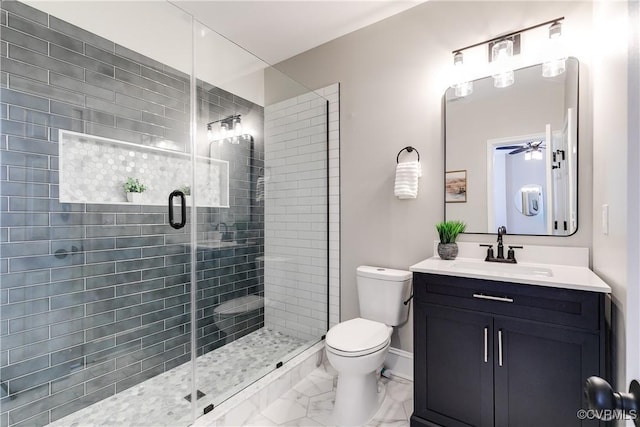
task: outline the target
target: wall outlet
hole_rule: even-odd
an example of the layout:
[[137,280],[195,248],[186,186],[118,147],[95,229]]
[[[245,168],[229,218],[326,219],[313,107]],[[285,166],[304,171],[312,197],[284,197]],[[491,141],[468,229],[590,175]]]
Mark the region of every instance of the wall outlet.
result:
[[603,204],[602,207],[602,232],[605,236],[609,234],[609,208],[608,204]]

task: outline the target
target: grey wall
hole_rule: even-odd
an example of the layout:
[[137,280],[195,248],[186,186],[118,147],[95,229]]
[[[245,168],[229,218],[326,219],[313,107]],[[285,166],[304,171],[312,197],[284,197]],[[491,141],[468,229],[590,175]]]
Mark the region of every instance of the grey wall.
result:
[[[562,16],[573,32],[574,40],[590,40],[588,32],[592,22],[591,2],[449,2],[429,1],[390,18],[337,39],[278,64],[277,68],[310,87],[320,87],[336,81],[341,83],[341,282],[341,319],[345,320],[358,315],[355,273],[357,265],[366,264],[406,269],[411,265],[432,255],[433,241],[437,238],[433,224],[443,219],[443,174],[442,97],[449,84],[448,75],[452,61],[451,50]],[[592,148],[590,123],[591,107],[588,72],[581,74],[580,121],[580,147],[579,230],[571,237],[506,237],[512,243],[591,247],[592,225]],[[405,145],[413,145],[421,153],[423,175],[421,179],[418,200],[399,200],[393,197],[393,183],[396,154]],[[408,351],[413,349],[412,329],[410,324],[398,328],[391,344]],[[590,54],[589,45],[571,53],[583,61],[584,71],[588,71]],[[492,237],[477,235],[464,235],[459,240],[487,242]]]
[[[178,232],[167,226],[166,207],[123,205],[63,204],[58,203],[58,129],[67,129],[152,146],[166,139],[184,151],[189,151],[189,76],[142,55],[17,2],[3,0],[0,14],[1,84],[0,241],[1,298],[0,337],[0,425],[43,425],[190,360],[190,268],[189,225]],[[260,137],[253,146],[247,143],[221,149],[213,154],[230,162],[230,209],[198,208],[198,231],[208,232],[221,221],[229,225],[241,247],[223,250],[199,250],[197,254],[198,351],[199,355],[262,326],[263,312],[231,320],[222,332],[214,326],[213,307],[237,296],[263,292],[263,273],[254,260],[263,253],[263,207],[255,202],[255,178],[264,156]],[[241,112],[256,130],[262,128],[263,108],[202,81],[198,85],[199,154],[208,152],[204,123]]]

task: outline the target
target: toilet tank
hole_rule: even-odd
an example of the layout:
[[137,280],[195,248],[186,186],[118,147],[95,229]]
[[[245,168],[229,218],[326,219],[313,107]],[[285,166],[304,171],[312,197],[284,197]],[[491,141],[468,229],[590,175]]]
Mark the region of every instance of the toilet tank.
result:
[[395,326],[407,320],[409,306],[402,303],[409,298],[411,288],[412,272],[371,266],[359,266],[357,270],[357,285],[360,313],[360,317],[380,322],[390,326]]

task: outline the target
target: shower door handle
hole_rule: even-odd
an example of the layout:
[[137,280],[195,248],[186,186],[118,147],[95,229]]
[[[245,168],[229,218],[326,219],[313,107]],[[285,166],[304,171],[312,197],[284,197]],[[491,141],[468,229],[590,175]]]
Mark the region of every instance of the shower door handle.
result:
[[[168,201],[169,207],[169,223],[172,228],[176,229],[180,229],[184,227],[186,223],[186,201],[185,196],[183,192],[179,190],[175,190],[170,193]],[[174,222],[174,201],[175,197],[180,197],[181,201],[181,217],[180,222]]]

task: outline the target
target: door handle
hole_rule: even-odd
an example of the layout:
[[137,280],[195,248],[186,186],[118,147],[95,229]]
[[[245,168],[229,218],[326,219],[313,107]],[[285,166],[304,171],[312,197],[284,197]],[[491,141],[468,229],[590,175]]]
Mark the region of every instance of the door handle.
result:
[[484,330],[484,363],[487,363],[488,361],[488,327],[485,327]]
[[[176,229],[180,229],[184,227],[186,223],[186,201],[185,196],[183,192],[179,190],[175,190],[170,193],[168,201],[169,208],[169,223],[172,228]],[[181,201],[181,217],[180,222],[174,221],[174,201],[175,197],[180,197]]]
[[502,367],[503,365],[503,354],[502,335],[502,330],[498,330],[498,350],[499,366]]

